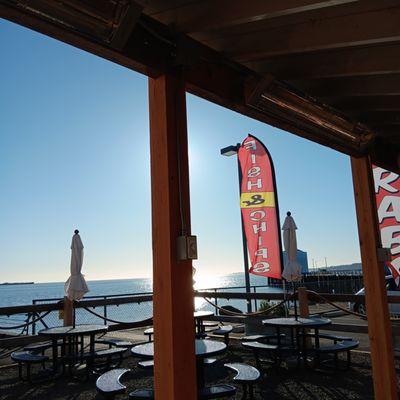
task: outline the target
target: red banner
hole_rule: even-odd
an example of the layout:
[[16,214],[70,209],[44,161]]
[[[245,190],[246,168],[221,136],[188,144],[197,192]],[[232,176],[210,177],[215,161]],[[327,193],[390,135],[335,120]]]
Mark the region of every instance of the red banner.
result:
[[382,244],[383,248],[390,248],[391,256],[391,261],[386,264],[397,284],[399,284],[400,270],[400,176],[397,174],[373,165],[373,170],[378,217]]
[[250,134],[243,142],[238,152],[239,161],[242,175],[241,182],[241,193],[240,204],[251,264],[249,273],[280,279],[282,270],[281,261],[281,248],[279,218],[273,166],[269,153],[263,144]]

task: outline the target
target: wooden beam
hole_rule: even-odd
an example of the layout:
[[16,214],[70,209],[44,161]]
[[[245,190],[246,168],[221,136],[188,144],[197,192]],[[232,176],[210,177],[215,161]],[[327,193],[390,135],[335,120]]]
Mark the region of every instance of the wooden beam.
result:
[[247,64],[248,67],[260,73],[270,73],[283,80],[327,78],[336,77],[359,76],[400,73],[400,46],[397,42],[396,44],[367,46],[366,47],[334,50],[321,52],[297,54],[284,57],[271,58],[270,60],[251,62]]
[[125,14],[119,24],[111,40],[111,47],[121,50],[124,49],[129,39],[132,34],[136,24],[144,7],[140,6],[133,2],[131,2]]
[[[185,35],[177,36],[170,29],[145,15],[141,16],[126,44],[123,49],[113,48],[100,41],[94,41],[58,21],[20,7],[20,3],[0,3],[0,16],[77,47],[154,78],[178,66],[185,66],[186,89],[191,93],[247,116],[350,155],[358,156],[364,154],[365,150],[361,144],[353,141],[338,140],[334,135],[329,137],[323,126],[307,122],[303,117],[305,112],[309,115],[311,102],[316,112],[313,119],[319,119],[321,109],[326,109],[324,105],[298,91],[294,94],[293,89],[287,88],[285,97],[299,99],[298,104],[293,104],[288,108],[283,108],[278,104],[269,103],[267,109],[255,107],[247,102],[245,94],[247,82],[254,79],[259,80],[263,78],[245,67]],[[394,0],[382,0],[378,5],[382,7]],[[375,1],[366,0],[365,4],[377,6]],[[332,118],[336,118],[336,112],[332,109]],[[301,109],[306,104],[306,110]]]
[[372,126],[379,126],[380,124],[389,125],[400,125],[400,111],[368,111],[370,112],[358,114],[358,118],[368,124]]
[[190,234],[190,210],[185,88],[182,78],[166,75],[162,75],[155,79],[149,79],[150,137],[152,204],[153,272],[153,311],[155,339],[155,357],[154,386],[157,400],[184,400],[197,398],[196,387],[195,343],[193,314],[194,310],[192,272],[192,264],[190,260],[178,261],[177,248],[178,236]]
[[400,95],[400,74],[394,74],[392,75],[382,75],[359,77],[351,77],[318,79],[309,81],[291,81],[292,84],[313,95],[320,98],[325,99],[333,98],[334,99],[352,96],[389,96]]
[[291,14],[280,18],[266,19],[249,22],[244,24],[222,27],[199,32],[192,32],[191,36],[204,43],[210,43],[214,40],[224,37],[240,36],[256,32],[264,32],[268,30],[272,30],[286,26],[299,26],[307,22],[335,18],[346,15],[350,15],[359,14],[376,10],[381,10],[390,7],[399,5],[397,0],[381,0],[378,2],[375,0],[360,0],[356,2],[336,6],[317,9],[302,13]]
[[363,97],[357,96],[351,97],[353,96],[337,98],[331,101],[330,100],[330,104],[337,109],[352,113],[353,112],[365,112],[370,110],[379,111],[396,111],[400,110],[400,95],[391,95],[387,96],[381,95],[375,96],[367,96]]
[[368,320],[368,331],[370,342],[375,396],[376,400],[393,400],[398,399],[397,392],[397,379],[395,370],[390,321],[384,275],[384,265],[379,260],[377,251],[381,244],[377,218],[377,213],[371,163],[368,157],[362,157],[357,159],[352,157],[351,161],[359,237],[365,288],[367,316]]
[[398,22],[400,18],[400,6],[392,8],[358,14],[340,16],[335,18],[309,21],[295,26],[284,26],[271,30],[252,32],[244,35],[217,39],[207,42],[214,48],[223,52],[235,60],[243,62],[264,59],[268,57],[330,49],[363,46],[371,44],[396,42],[400,40],[400,26]]
[[263,0],[253,0],[246,2],[242,0],[207,0],[195,3],[191,2],[182,6],[157,13],[151,13],[152,17],[166,24],[173,24],[177,31],[182,32],[193,32],[202,31],[252,22],[286,16],[339,5],[358,2],[358,0],[271,0],[267,1]]

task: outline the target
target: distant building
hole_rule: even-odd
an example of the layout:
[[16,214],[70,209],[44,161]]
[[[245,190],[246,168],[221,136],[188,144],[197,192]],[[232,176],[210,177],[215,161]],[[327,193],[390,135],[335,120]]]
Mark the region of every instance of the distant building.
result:
[[[301,272],[304,273],[308,273],[308,261],[307,252],[300,250],[298,250],[297,253],[297,261],[301,266]],[[287,260],[287,256],[285,250],[283,253],[283,259],[284,265],[286,264]]]

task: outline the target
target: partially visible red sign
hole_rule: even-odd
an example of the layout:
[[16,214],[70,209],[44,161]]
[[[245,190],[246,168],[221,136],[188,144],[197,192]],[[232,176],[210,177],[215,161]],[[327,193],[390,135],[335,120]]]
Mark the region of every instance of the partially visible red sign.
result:
[[240,204],[251,264],[249,273],[280,279],[282,270],[281,261],[281,251],[280,232],[273,165],[268,152],[264,145],[256,138],[250,135],[243,141],[238,154],[242,175]]
[[386,263],[392,274],[397,284],[399,284],[400,270],[400,176],[397,174],[373,165],[373,171],[378,217],[381,235],[382,247],[390,249],[391,255],[391,261]]

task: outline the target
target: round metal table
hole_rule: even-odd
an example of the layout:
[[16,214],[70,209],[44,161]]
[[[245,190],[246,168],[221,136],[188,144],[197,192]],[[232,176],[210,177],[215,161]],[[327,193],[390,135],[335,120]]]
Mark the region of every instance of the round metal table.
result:
[[[195,339],[195,351],[197,362],[197,373],[198,387],[200,388],[204,386],[204,364],[203,359],[209,357],[217,355],[223,353],[227,348],[226,344],[222,342],[211,340],[205,340]],[[132,347],[131,352],[133,356],[146,359],[150,359],[154,358],[154,342],[147,342],[149,343],[142,344]]]
[[71,359],[69,365],[75,362],[78,355],[78,346],[79,342],[78,340],[80,337],[80,354],[82,359],[84,346],[84,336],[90,336],[89,347],[90,353],[93,353],[95,348],[95,338],[96,334],[104,333],[108,331],[108,326],[104,325],[88,324],[89,325],[65,326],[61,326],[44,329],[38,332],[39,335],[49,338],[52,342],[53,370],[56,374],[58,366],[58,340],[62,339],[61,354],[64,358],[68,347],[68,352]]

